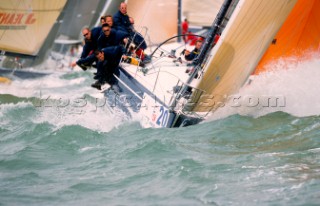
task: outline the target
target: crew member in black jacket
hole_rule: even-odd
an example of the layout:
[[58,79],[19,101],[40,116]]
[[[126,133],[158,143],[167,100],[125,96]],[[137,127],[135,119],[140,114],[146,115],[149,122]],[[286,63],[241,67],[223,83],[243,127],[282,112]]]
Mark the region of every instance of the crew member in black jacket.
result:
[[94,52],[98,47],[98,39],[100,36],[102,32],[102,27],[95,27],[91,30],[88,28],[86,28],[82,29],[82,33],[84,38],[85,44],[83,47],[83,50],[80,58],[77,62],[73,62],[71,65],[73,68],[76,64],[79,66],[84,70],[88,69],[87,68],[87,66],[91,66],[91,65],[96,59],[94,53]]
[[95,53],[95,57],[98,59],[97,68],[99,76],[98,80],[93,84],[91,86],[100,90],[101,90],[101,86],[105,83],[106,83],[110,84],[112,89],[113,89],[117,92],[121,92],[121,89],[118,84],[118,80],[113,76],[115,75],[119,77],[120,73],[119,69],[119,65],[121,58],[123,54],[123,47],[121,46],[110,46],[101,50],[97,50],[93,53]]
[[131,22],[127,13],[127,4],[123,2],[122,2],[119,7],[119,9],[115,15],[114,13],[113,20],[113,26],[116,30],[120,30],[129,34],[131,39],[137,47],[143,49],[143,50],[147,48],[147,45],[142,35],[139,33],[135,31],[134,32],[133,26]]

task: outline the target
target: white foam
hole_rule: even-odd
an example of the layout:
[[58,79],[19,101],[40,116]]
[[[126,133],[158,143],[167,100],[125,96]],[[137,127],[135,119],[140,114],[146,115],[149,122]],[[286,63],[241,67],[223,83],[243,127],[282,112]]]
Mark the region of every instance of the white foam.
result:
[[112,108],[107,104],[103,105],[92,102],[85,98],[83,98],[80,103],[68,102],[61,102],[57,104],[53,103],[46,104],[42,104],[38,109],[40,112],[38,117],[33,122],[38,123],[47,122],[59,128],[64,127],[62,126],[78,125],[94,130],[103,132],[107,132],[119,126],[128,120],[127,114],[116,108]]
[[[0,93],[13,95],[19,97],[34,97],[38,98],[31,104],[36,108],[36,116],[31,120],[35,123],[40,123],[47,122],[59,128],[70,125],[79,125],[94,130],[105,132],[109,131],[121,125],[124,121],[128,121],[128,116],[116,108],[112,108],[106,104],[101,106],[101,102],[105,101],[103,95],[97,90],[91,87],[90,84],[94,81],[90,75],[87,75],[81,71],[80,75],[71,79],[65,79],[61,77],[64,73],[58,72],[39,79],[29,79],[23,80],[17,79],[13,81],[11,85],[4,85],[3,89]],[[96,93],[100,97],[94,97]],[[10,104],[6,106],[10,110]],[[24,104],[18,103],[19,106]]]
[[84,77],[80,77],[70,80],[61,78],[61,74],[67,74],[59,72],[60,73],[56,73],[37,79],[14,79],[10,85],[3,85],[2,89],[1,89],[0,93],[6,94],[10,94],[19,97],[39,97],[40,93],[44,94],[51,95],[57,94],[57,96],[61,97],[61,95],[66,96],[73,94],[75,90],[84,89],[84,91],[91,89],[89,85],[84,85],[86,78]]

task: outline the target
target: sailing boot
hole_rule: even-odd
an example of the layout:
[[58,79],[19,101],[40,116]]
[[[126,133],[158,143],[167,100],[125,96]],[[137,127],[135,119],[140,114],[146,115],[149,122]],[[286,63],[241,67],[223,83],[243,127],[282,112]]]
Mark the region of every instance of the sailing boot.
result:
[[101,90],[101,87],[102,85],[98,79],[95,83],[91,84],[91,87],[95,88],[99,90]]
[[85,64],[81,63],[77,63],[79,62],[75,63],[84,71],[88,70],[87,69],[87,66]]
[[98,80],[102,79],[103,76],[101,76],[103,75],[99,73],[95,73],[93,79]]

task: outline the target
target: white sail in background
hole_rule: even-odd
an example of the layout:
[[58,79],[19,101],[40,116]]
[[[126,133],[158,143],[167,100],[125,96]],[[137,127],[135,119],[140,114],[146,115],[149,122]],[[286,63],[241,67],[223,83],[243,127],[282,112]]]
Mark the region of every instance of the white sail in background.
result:
[[[156,44],[161,42],[177,34],[178,24],[178,1],[166,0],[159,1],[157,0],[128,0],[127,5],[128,15],[134,18],[135,22],[135,27],[143,36],[145,33],[145,28],[147,28],[148,35],[150,38],[151,44]],[[148,43],[148,37],[146,37]]]
[[37,55],[42,45],[56,21],[67,1],[68,0],[56,0],[52,1],[44,0],[1,0],[0,9],[0,50],[16,53],[36,56]]
[[188,19],[190,25],[201,26],[210,26],[217,15],[224,1],[225,0],[202,0],[197,2],[193,0],[182,0],[182,15],[186,18]]
[[248,77],[253,71],[272,41],[278,30],[279,30],[297,1],[298,0],[240,0],[233,14],[218,43],[211,52],[211,56],[206,66],[202,80],[197,87],[205,91],[207,95],[202,96],[192,111],[205,112],[216,109],[222,103],[226,101],[228,97],[238,91],[240,87],[244,84]]

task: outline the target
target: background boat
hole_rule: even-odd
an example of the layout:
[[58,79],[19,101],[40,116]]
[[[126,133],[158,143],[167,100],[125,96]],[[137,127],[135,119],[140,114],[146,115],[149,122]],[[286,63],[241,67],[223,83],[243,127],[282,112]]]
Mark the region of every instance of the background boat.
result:
[[[90,2],[82,0],[74,1],[61,0],[53,2],[48,2],[44,3],[40,0],[32,1],[3,1],[1,7],[1,12],[7,15],[2,17],[0,48],[2,52],[1,67],[11,69],[32,68],[36,70],[54,70],[61,67],[69,67],[71,52],[79,52],[78,47],[82,42],[81,29],[84,27],[93,27],[102,14],[102,11],[107,2],[112,2],[107,0],[101,1],[95,0]],[[22,19],[19,25],[9,19],[15,15],[18,18],[20,14]],[[55,61],[55,62],[50,61],[50,58]],[[44,62],[49,59],[49,63]]]
[[7,68],[15,68],[30,67],[33,65],[37,65],[44,61],[48,54],[48,49],[53,45],[53,38],[58,31],[60,25],[55,23],[59,18],[63,18],[63,9],[67,1],[65,0],[60,0],[52,2],[48,1],[44,2],[40,0],[28,1],[20,1],[16,0],[12,1],[6,0],[1,3],[0,11],[2,12],[0,36],[0,50],[3,50],[2,54],[6,56],[2,57],[1,66]]

